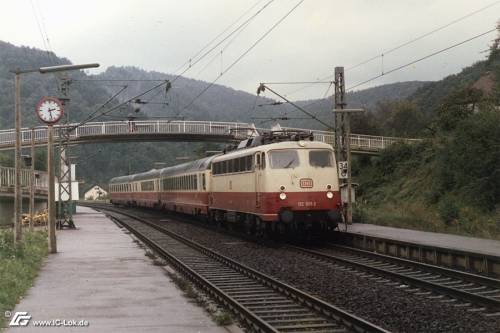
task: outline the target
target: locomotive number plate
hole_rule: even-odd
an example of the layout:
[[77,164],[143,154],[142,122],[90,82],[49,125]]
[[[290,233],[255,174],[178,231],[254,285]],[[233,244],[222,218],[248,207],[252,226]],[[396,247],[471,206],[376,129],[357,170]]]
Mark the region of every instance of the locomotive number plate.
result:
[[304,178],[300,179],[300,187],[303,188],[312,188],[313,186],[313,180],[310,178]]
[[316,207],[316,205],[317,205],[315,201],[307,201],[305,202],[298,202],[298,207]]

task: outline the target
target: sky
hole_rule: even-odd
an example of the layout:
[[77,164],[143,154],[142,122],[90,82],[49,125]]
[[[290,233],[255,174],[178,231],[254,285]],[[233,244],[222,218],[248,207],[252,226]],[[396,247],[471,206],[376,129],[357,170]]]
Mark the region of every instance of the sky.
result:
[[[236,22],[219,40],[242,24],[244,28],[231,36],[183,74],[188,77],[211,82],[224,72],[217,83],[254,94],[260,82],[315,81],[333,74],[335,66],[351,67],[373,57],[379,56],[367,64],[346,71],[345,78],[347,88],[365,80],[494,28],[500,17],[500,1],[490,0],[305,0],[257,45],[232,67],[227,69],[234,62],[300,1],[297,0],[242,0],[28,0],[0,0],[4,13],[0,22],[0,39],[13,44],[48,49],[76,64],[98,62],[102,67],[90,73],[103,71],[110,66],[136,66],[143,69],[178,74],[178,69],[191,58],[208,43],[232,24]],[[361,89],[388,83],[412,80],[438,80],[486,57],[488,47],[496,33],[491,33],[465,44],[356,88]],[[330,86],[327,82],[311,85],[269,85],[294,100],[322,97]],[[494,5],[396,51],[387,53],[391,49],[491,4]],[[247,24],[243,23],[268,3],[268,5]]]

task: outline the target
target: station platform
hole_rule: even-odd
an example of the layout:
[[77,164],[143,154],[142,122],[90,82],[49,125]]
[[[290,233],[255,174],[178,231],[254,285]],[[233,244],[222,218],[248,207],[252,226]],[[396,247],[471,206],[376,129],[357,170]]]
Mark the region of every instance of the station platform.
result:
[[[197,332],[218,333],[239,331],[234,327],[229,328],[217,326],[202,308],[190,302],[170,280],[163,267],[154,265],[132,238],[102,214],[89,208],[79,207],[74,218],[77,229],[57,231],[58,253],[48,257],[41,270],[33,286],[12,312],[27,312],[32,316],[28,326],[9,327],[6,332],[130,332]],[[35,327],[36,321],[65,320],[70,323],[84,324],[88,321],[88,327]]]
[[[347,232],[355,234],[395,240],[403,242],[408,242],[433,247],[447,248],[453,250],[496,256],[500,256],[500,241],[494,240],[440,233],[429,232],[407,229],[367,224],[360,224],[357,223],[347,226]],[[345,225],[341,225],[339,230],[346,230]]]

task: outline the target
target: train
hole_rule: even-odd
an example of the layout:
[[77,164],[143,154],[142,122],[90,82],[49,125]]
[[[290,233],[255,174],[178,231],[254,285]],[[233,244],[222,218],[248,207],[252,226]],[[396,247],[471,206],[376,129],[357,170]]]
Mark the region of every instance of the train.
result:
[[240,142],[238,146],[215,155],[182,164],[114,178],[109,181],[110,200],[113,205],[144,207],[192,216],[206,222],[242,227],[247,233],[259,235],[296,233],[298,234],[310,231],[333,231],[342,219],[342,204],[335,155],[331,145],[315,141],[310,133],[291,133],[284,131],[276,131],[263,135],[259,135]]

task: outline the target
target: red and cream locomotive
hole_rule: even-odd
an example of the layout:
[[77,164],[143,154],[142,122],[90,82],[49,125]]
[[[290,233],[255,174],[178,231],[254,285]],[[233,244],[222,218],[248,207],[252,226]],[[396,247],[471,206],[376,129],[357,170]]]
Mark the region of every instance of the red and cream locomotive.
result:
[[314,230],[333,230],[341,218],[341,202],[336,164],[332,147],[325,143],[312,141],[312,136],[299,133],[291,136],[287,133],[273,133],[263,136],[258,136],[241,142],[237,149],[213,156],[179,165],[132,175],[112,178],[109,185],[112,204],[149,207],[197,216],[209,221],[240,224],[250,233],[285,233],[289,231]]

